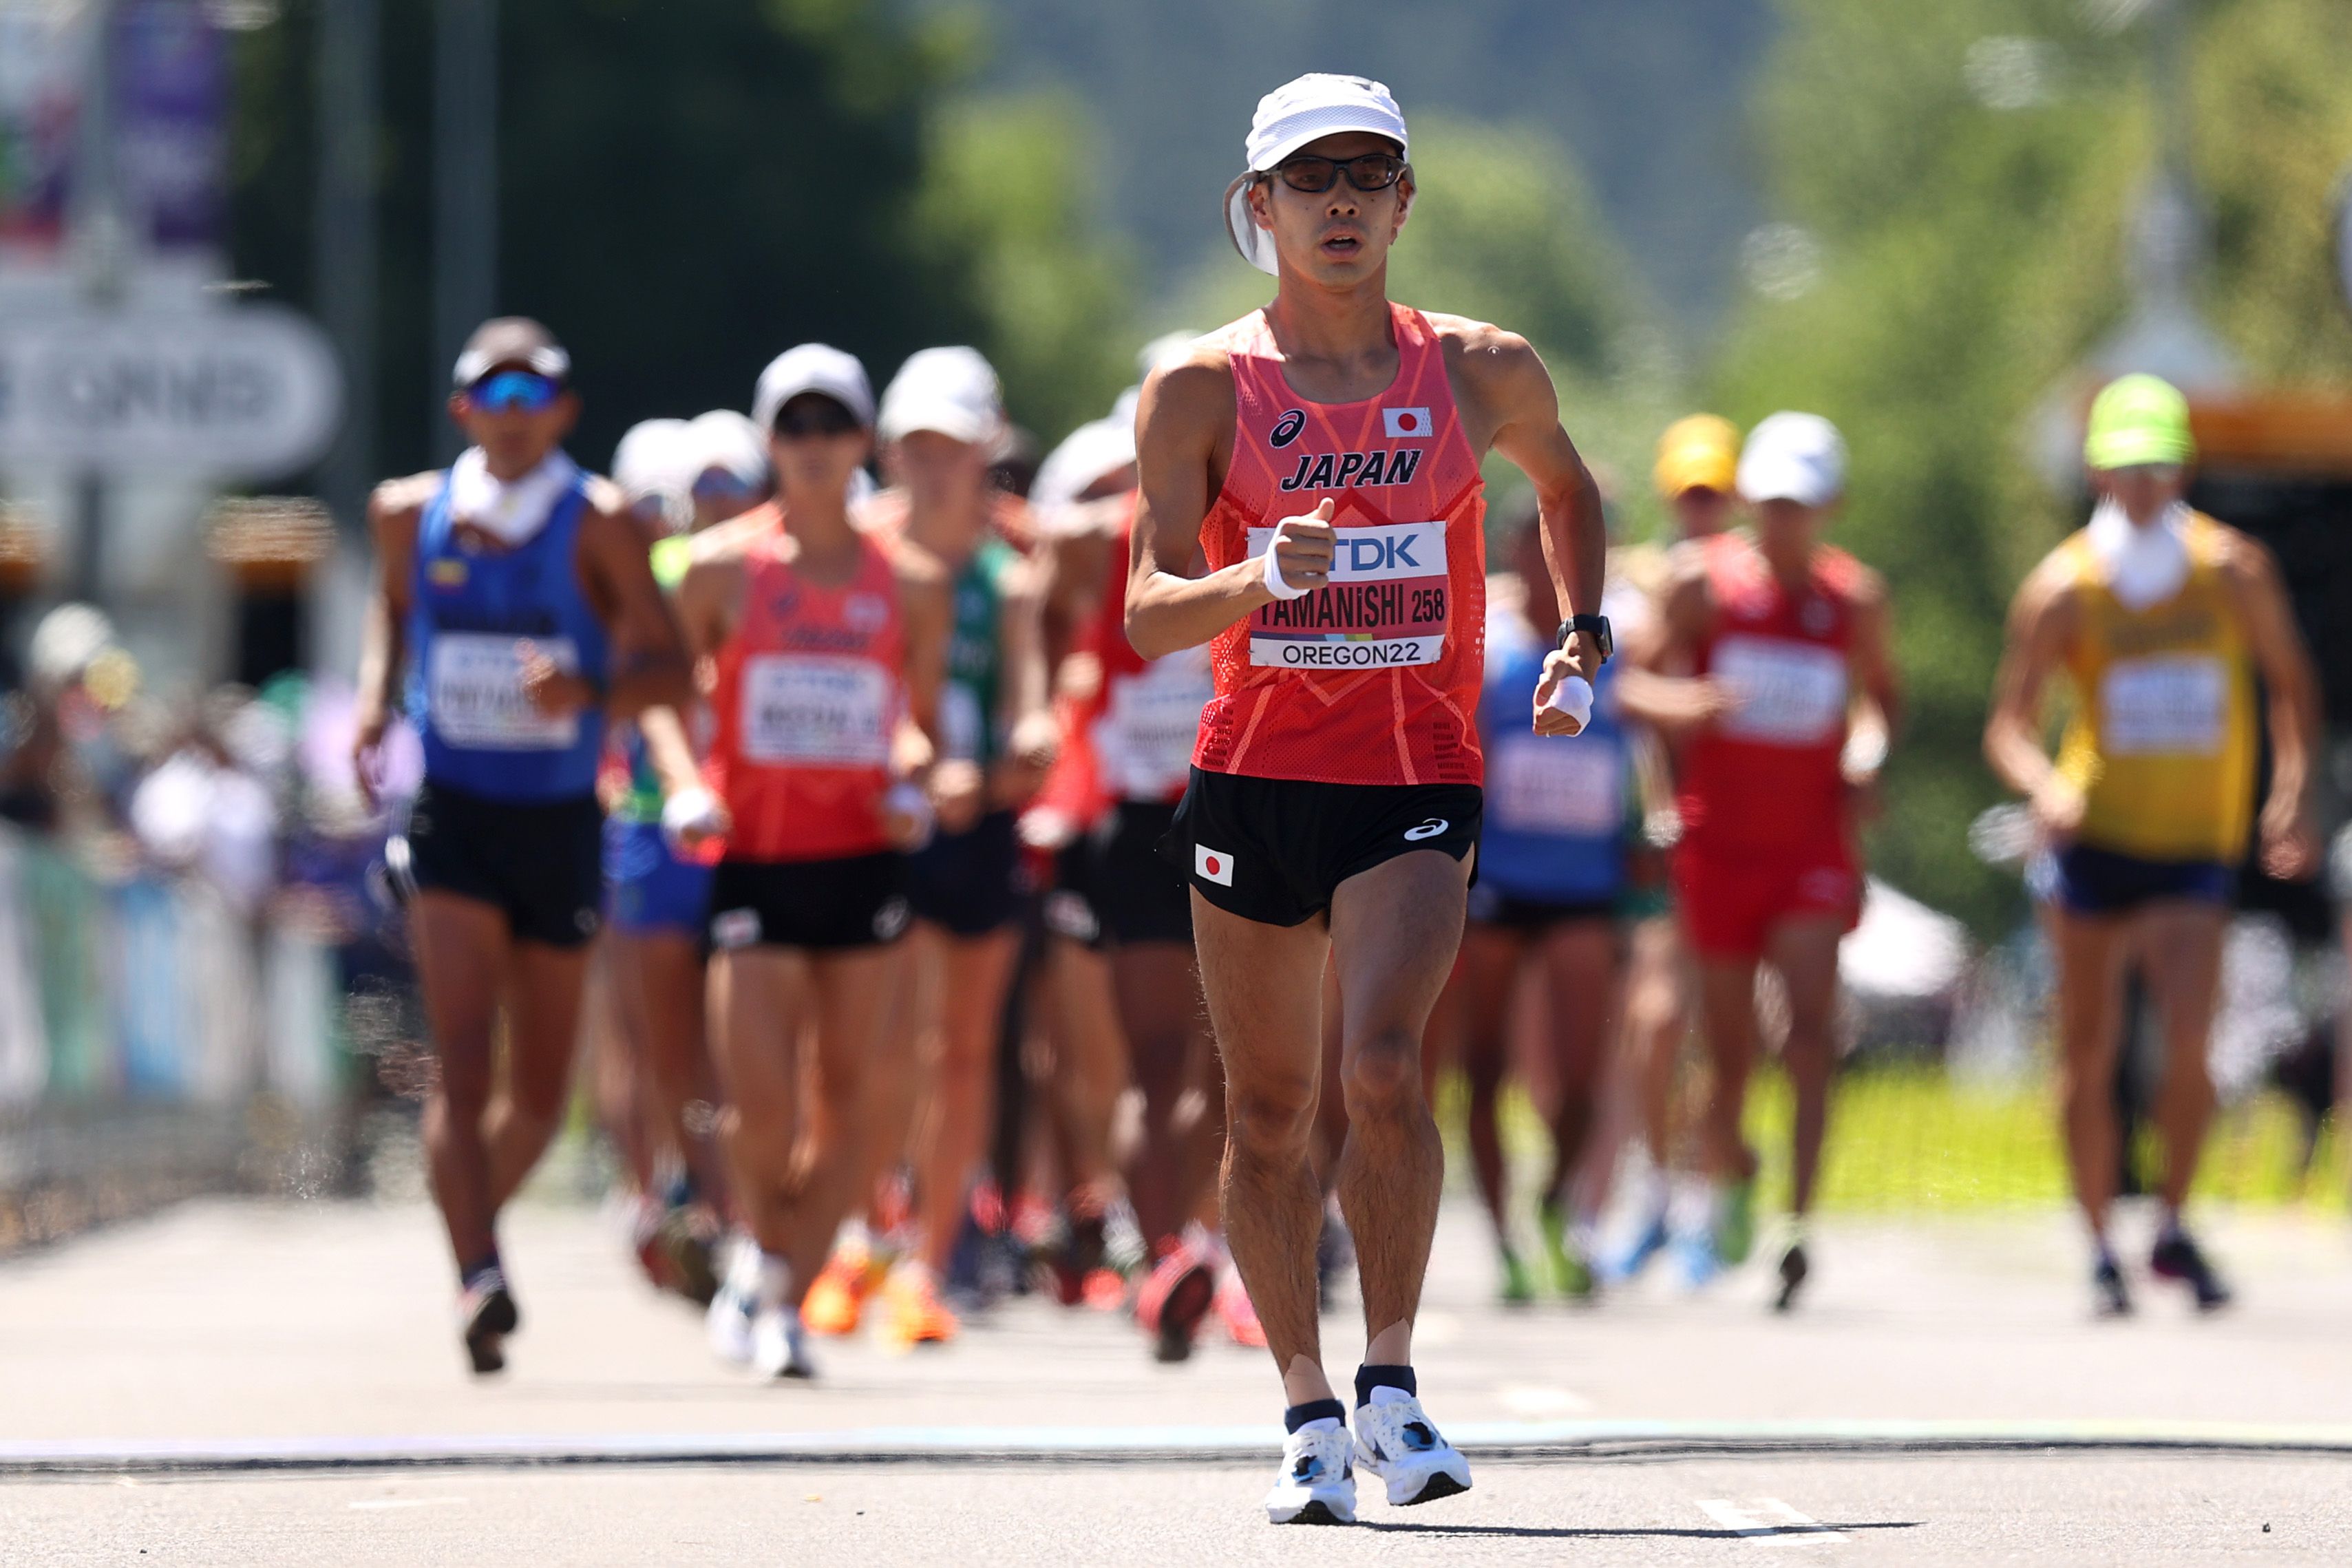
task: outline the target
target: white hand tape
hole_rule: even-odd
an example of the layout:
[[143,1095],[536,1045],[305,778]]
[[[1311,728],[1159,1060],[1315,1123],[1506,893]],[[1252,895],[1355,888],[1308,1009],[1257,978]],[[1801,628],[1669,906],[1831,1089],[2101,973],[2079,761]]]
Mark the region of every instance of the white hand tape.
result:
[[912,781],[901,780],[892,784],[884,796],[883,805],[886,814],[910,817],[919,825],[916,837],[919,839],[928,838],[935,819],[931,802],[927,793]]
[[1594,697],[1593,689],[1583,677],[1570,674],[1562,679],[1547,702],[1547,706],[1572,717],[1580,726],[1589,723]]
[[1290,600],[1303,596],[1311,591],[1310,587],[1291,585],[1285,580],[1276,558],[1276,549],[1284,537],[1278,530],[1269,541],[1262,559],[1262,574],[1265,588],[1278,599]]
[[665,801],[662,811],[662,826],[665,834],[674,844],[680,842],[689,831],[709,834],[717,830],[719,817],[719,804],[713,793],[700,785],[675,793]]

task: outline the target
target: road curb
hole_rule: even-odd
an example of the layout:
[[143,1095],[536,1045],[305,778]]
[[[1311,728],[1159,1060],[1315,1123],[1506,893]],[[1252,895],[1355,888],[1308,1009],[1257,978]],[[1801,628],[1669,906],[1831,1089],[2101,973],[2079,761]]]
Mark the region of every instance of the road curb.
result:
[[[953,1466],[1160,1465],[1265,1461],[1279,1450],[1265,1427],[969,1427],[876,1428],[782,1433],[467,1435],[168,1440],[16,1440],[0,1442],[0,1480],[68,1476],[294,1474],[421,1469],[712,1466],[950,1465]],[[2352,1426],[2138,1422],[1674,1422],[1469,1423],[1448,1430],[1464,1451],[1485,1460],[1519,1462],[1639,1462],[1705,1457],[1960,1455],[2057,1451],[2352,1457]]]

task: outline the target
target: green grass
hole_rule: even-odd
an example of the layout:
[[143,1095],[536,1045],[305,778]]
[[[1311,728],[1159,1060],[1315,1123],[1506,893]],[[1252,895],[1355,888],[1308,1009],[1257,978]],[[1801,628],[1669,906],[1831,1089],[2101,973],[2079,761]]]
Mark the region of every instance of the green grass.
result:
[[[1844,1074],[1834,1088],[1819,1207],[1829,1212],[1866,1215],[1978,1212],[2063,1205],[2069,1195],[2052,1087],[2043,1079],[1980,1084],[1954,1080],[1937,1068],[1878,1068]],[[2195,1189],[2199,1197],[2255,1206],[2303,1205],[2331,1212],[2347,1207],[2338,1136],[2325,1127],[2307,1177],[2302,1173],[2297,1114],[2284,1096],[2264,1090],[2222,1110],[2216,1121]],[[1763,1203],[1784,1208],[1789,1199],[1789,1140],[1793,1104],[1786,1076],[1769,1068],[1755,1079],[1745,1117],[1748,1138],[1763,1160]],[[1514,1087],[1504,1100],[1504,1135],[1517,1180],[1535,1176],[1549,1152],[1549,1138],[1526,1095]],[[1450,1152],[1449,1168],[1469,1187],[1461,1139],[1464,1096],[1457,1078],[1441,1087],[1438,1109]],[[2155,1172],[2155,1151],[2145,1147],[2140,1169]]]

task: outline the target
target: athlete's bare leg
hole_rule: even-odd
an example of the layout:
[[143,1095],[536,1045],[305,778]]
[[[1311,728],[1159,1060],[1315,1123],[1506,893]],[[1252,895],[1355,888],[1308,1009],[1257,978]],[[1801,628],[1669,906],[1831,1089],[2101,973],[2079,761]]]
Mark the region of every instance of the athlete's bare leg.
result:
[[1640,1124],[1654,1164],[1662,1173],[1671,1164],[1674,1150],[1673,1110],[1678,1066],[1690,1021],[1688,966],[1678,928],[1671,916],[1658,916],[1637,922],[1633,931],[1626,984],[1624,1051],[1628,1074],[1638,1100]]
[[503,1208],[534,1168],[561,1127],[569,1097],[572,1067],[579,1032],[581,997],[588,958],[586,947],[562,948],[520,941],[510,947],[506,986],[507,1073],[483,1120],[493,1211]]
[[409,923],[428,1027],[439,1069],[424,1110],[422,1130],[434,1192],[459,1268],[470,1268],[493,1253],[495,1213],[485,1123],[494,1081],[493,1035],[500,986],[510,949],[508,922],[499,909],[435,889],[417,892],[410,904]]
[[1549,1118],[1555,1155],[1544,1195],[1565,1204],[1598,1125],[1608,1043],[1616,1027],[1622,946],[1614,921],[1604,918],[1563,921],[1546,935],[1540,951],[1549,984],[1550,1044],[1559,1100]]
[[2200,1160],[2216,1101],[2209,1067],[2210,1028],[2219,994],[2225,912],[2212,904],[2168,900],[2147,907],[2135,919],[2134,943],[2163,1028],[2166,1061],[2163,1083],[2155,1110],[2166,1155],[2160,1194],[2167,1209],[2176,1215],[2188,1196]]
[[1508,1067],[1510,1022],[1519,966],[1527,948],[1523,936],[1508,930],[1475,924],[1466,930],[1447,997],[1460,1015],[1462,1066],[1467,1088],[1467,1141],[1476,1182],[1498,1239],[1508,1247],[1507,1173],[1498,1129],[1498,1101]]
[[1132,1079],[1142,1098],[1141,1138],[1129,1166],[1128,1187],[1147,1246],[1179,1234],[1198,1207],[1202,1168],[1197,1156],[1195,1125],[1178,1119],[1194,1080],[1207,1026],[1193,951],[1181,943],[1154,942],[1122,944],[1110,958],[1121,1024],[1127,1036]]
[[644,1067],[642,1021],[623,973],[626,963],[616,950],[620,934],[607,931],[597,942],[584,978],[582,1007],[584,1038],[582,1047],[596,1121],[614,1145],[632,1185],[641,1194],[654,1192],[662,1158],[670,1142],[660,1127]]
[[[1067,1142],[1067,1177],[1072,1189],[1108,1202],[1119,1184],[1110,1145],[1118,1104],[1128,1079],[1127,1049],[1112,961],[1067,937],[1049,938],[1046,983],[1054,1004],[1051,1012],[1054,1062],[1052,1099]],[[1199,1016],[1196,984],[1191,1011]]]
[[624,936],[614,944],[615,984],[634,1001],[643,1049],[644,1084],[652,1100],[652,1120],[675,1144],[701,1199],[723,1209],[726,1190],[723,1163],[701,1118],[689,1115],[691,1108],[714,1104],[717,1097],[705,1034],[705,964],[698,942],[683,932],[649,931]]
[[956,938],[934,931],[922,939],[939,943],[942,1003],[925,1073],[931,1097],[915,1150],[923,1260],[936,1275],[944,1275],[968,1205],[970,1178],[986,1143],[994,1093],[993,1068],[1007,991],[1019,952],[1020,931],[1011,928],[973,938]]
[[1702,1125],[1704,1155],[1708,1174],[1717,1182],[1738,1182],[1753,1174],[1757,1160],[1745,1142],[1741,1129],[1748,1083],[1757,1051],[1758,1025],[1755,1011],[1756,959],[1747,958],[1702,958],[1698,964],[1700,1005],[1712,1079]]
[[1835,1065],[1834,1018],[1839,944],[1845,922],[1839,917],[1809,917],[1786,921],[1777,926],[1769,937],[1769,960],[1782,975],[1790,1007],[1790,1026],[1782,1060],[1790,1078],[1795,1103],[1792,1145],[1793,1211],[1799,1217],[1809,1214],[1814,1195],[1826,1124],[1829,1093]]
[[2095,1238],[2103,1247],[2119,1173],[2118,1127],[2114,1101],[2115,1069],[2120,1050],[2123,978],[2128,947],[2129,925],[2120,919],[2075,915],[2053,909],[2047,916],[2056,963],[2063,1122],[2075,1194]]
[[1341,1080],[1350,1121],[1337,1182],[1339,1201],[1355,1245],[1365,1315],[1368,1364],[1411,1364],[1411,1334],[1434,1233],[1444,1153],[1421,1079],[1421,1034],[1454,963],[1464,926],[1470,863],[1420,850],[1395,858],[1340,883],[1334,891],[1329,925],[1345,1017]]

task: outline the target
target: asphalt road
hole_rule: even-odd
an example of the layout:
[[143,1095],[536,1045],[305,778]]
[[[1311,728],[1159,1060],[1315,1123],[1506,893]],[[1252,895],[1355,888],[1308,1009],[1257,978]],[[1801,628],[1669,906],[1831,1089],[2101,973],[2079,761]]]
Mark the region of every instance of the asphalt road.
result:
[[[1014,1302],[944,1350],[895,1356],[868,1340],[827,1344],[819,1384],[763,1386],[709,1360],[693,1314],[640,1285],[608,1224],[587,1209],[526,1204],[510,1217],[506,1249],[527,1316],[509,1375],[483,1384],[464,1376],[449,1321],[449,1278],[432,1215],[422,1206],[205,1203],[0,1265],[0,1563],[861,1562],[1460,1561],[1671,1563],[1778,1560],[2179,1563],[2352,1561],[2352,1238],[2335,1224],[2275,1216],[2213,1216],[2209,1237],[2242,1286],[2242,1305],[2210,1320],[2145,1284],[2143,1313],[2123,1324],[2088,1320],[2074,1228],[2062,1215],[1822,1229],[1816,1293],[1794,1317],[1773,1318],[1754,1269],[1692,1296],[1658,1279],[1592,1308],[1499,1309],[1479,1224],[1451,1209],[1439,1242],[1417,1355],[1431,1410],[1476,1457],[1474,1494],[1404,1513],[1365,1496],[1366,1529],[1274,1531],[1255,1508],[1270,1475],[1277,1396],[1264,1354],[1213,1343],[1185,1367],[1153,1366],[1123,1318]],[[1344,1374],[1362,1341],[1343,1311],[1331,1317],[1326,1359]]]

